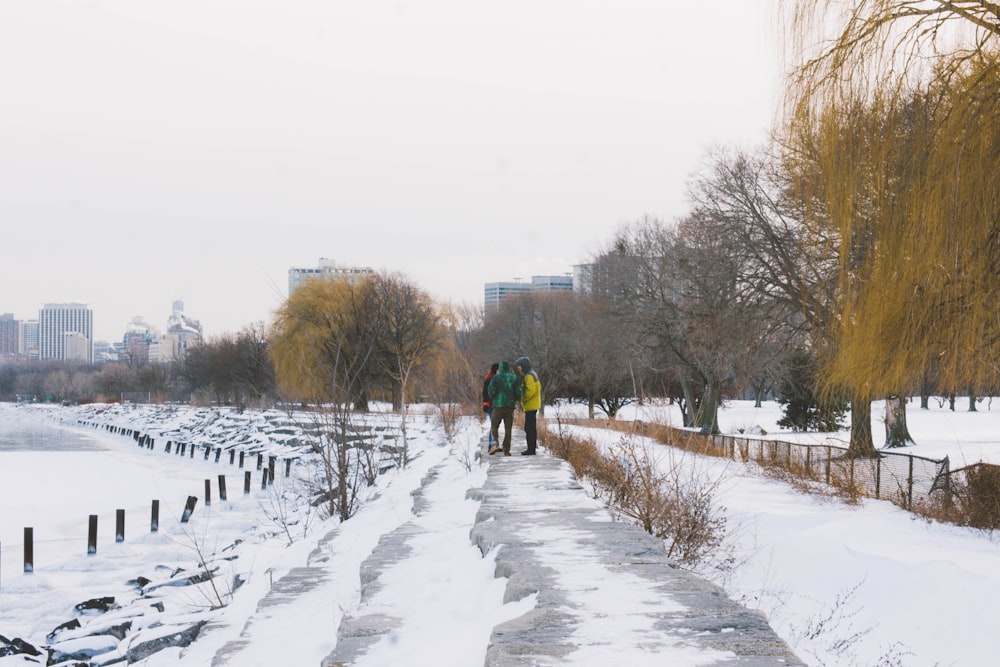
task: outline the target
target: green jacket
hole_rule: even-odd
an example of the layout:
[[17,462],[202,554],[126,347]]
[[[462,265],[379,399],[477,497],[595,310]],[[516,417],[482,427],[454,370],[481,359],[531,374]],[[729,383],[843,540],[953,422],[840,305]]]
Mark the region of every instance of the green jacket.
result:
[[508,361],[500,361],[497,374],[490,381],[488,388],[488,393],[492,400],[492,408],[513,408],[517,406],[523,390],[520,380],[512,371]]

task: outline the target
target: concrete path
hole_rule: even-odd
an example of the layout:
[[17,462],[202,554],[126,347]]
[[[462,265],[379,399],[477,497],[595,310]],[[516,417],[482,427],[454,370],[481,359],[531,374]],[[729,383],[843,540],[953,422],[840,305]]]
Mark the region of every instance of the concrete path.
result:
[[662,542],[634,526],[610,520],[574,479],[569,464],[550,455],[492,459],[486,485],[469,493],[482,502],[471,537],[483,553],[498,547],[497,577],[508,577],[506,602],[537,593],[536,607],[530,613],[494,628],[486,661],[486,667],[508,667],[529,665],[616,664],[615,654],[628,654],[639,646],[652,657],[661,653],[665,660],[656,664],[695,665],[804,665],[759,615],[731,601],[720,588],[678,568],[666,558]]

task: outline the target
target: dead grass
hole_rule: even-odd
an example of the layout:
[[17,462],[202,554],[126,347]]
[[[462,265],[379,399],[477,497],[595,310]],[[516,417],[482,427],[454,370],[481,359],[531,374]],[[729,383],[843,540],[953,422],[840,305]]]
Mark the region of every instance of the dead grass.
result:
[[[650,422],[597,419],[560,420],[562,424],[573,424],[616,431],[628,435],[640,435],[681,450],[701,455],[724,458],[758,465],[765,476],[788,484],[800,492],[835,499],[848,504],[857,504],[873,494],[861,481],[873,477],[871,470],[876,465],[876,459],[851,459],[840,456],[831,456],[811,461],[793,452],[789,443],[728,437],[720,438]],[[882,491],[880,497],[923,517],[942,522],[989,530],[1000,529],[1000,466],[981,465],[964,470],[963,474],[945,488],[927,498],[914,498],[903,488]],[[584,458],[592,455],[574,451],[569,456]],[[592,469],[597,464],[585,463]]]
[[578,477],[588,479],[595,493],[616,517],[638,524],[647,532],[663,540],[669,557],[684,565],[694,567],[713,554],[726,537],[726,521],[723,510],[714,500],[722,477],[706,477],[698,467],[672,458],[674,450],[664,450],[671,458],[664,466],[647,448],[638,444],[632,432],[625,432],[617,444],[604,452],[591,440],[569,435],[559,422],[556,429],[540,428],[539,440],[549,451],[570,463]]

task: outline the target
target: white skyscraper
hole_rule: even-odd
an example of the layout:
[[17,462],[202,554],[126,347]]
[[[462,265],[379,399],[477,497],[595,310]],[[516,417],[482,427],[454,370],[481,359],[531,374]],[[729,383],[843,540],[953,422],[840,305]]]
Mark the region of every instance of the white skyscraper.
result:
[[92,312],[86,304],[69,303],[65,304],[45,304],[39,312],[38,328],[39,359],[66,359],[65,340],[68,333],[79,333],[86,339],[85,348],[85,362],[90,363],[93,359],[93,331]]
[[346,278],[353,281],[357,281],[364,277],[376,273],[371,267],[339,266],[334,260],[327,258],[320,258],[317,268],[306,268],[294,267],[289,269],[288,276],[288,291],[289,295],[301,284],[305,281],[316,277],[339,278]]

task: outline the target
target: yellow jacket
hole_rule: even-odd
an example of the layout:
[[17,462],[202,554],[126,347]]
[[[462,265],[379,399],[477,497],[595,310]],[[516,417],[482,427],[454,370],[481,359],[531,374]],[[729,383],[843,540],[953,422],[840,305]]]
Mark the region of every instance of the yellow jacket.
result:
[[523,411],[536,411],[540,409],[541,405],[541,384],[531,372],[525,374],[523,379],[524,385],[523,393],[521,397],[521,406]]
[[532,366],[529,358],[525,356],[518,359],[514,362],[515,367],[519,369],[518,373],[521,380],[523,391],[521,395],[521,406],[523,411],[536,411],[541,409],[541,385],[537,375],[532,369]]

